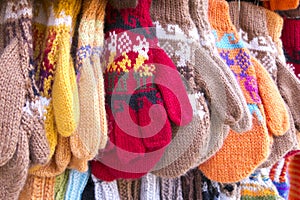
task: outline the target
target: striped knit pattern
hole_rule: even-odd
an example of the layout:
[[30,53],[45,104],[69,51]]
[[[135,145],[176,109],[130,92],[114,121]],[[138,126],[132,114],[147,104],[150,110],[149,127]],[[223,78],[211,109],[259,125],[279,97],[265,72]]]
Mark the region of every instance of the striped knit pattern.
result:
[[69,177],[69,174],[70,170],[66,169],[68,170],[66,170],[61,174],[57,176],[56,175],[55,181],[55,185],[54,189],[55,195],[55,200],[64,200],[65,198],[66,191],[67,189],[67,185]]
[[262,199],[271,200],[275,200],[280,199],[277,191],[271,180],[267,177],[263,176],[261,172],[257,170],[247,178],[241,181],[240,185],[241,189],[241,199],[243,200]]
[[288,198],[290,200],[294,200],[299,199],[300,195],[300,190],[299,192],[300,184],[300,154],[296,155],[291,159],[291,160],[288,166],[288,173],[290,184],[290,186]]
[[178,200],[183,200],[182,187],[182,185],[180,177],[176,178],[159,178],[160,188],[160,199],[163,200],[175,199]]
[[[210,0],[209,13],[209,17],[216,39],[216,44],[221,56],[235,75],[240,84],[242,90],[248,104],[249,109],[253,116],[253,125],[252,130],[240,134],[230,131],[229,135],[225,140],[224,144],[220,151],[215,154],[211,159],[199,166],[202,172],[212,180],[227,183],[240,181],[250,175],[256,167],[258,167],[267,157],[269,153],[269,144],[270,144],[267,126],[273,135],[283,135],[289,127],[287,111],[284,106],[284,103],[273,81],[266,71],[250,54],[240,39],[235,28],[230,20],[228,4],[220,0]],[[274,113],[274,107],[279,110]],[[241,158],[244,162],[238,162]],[[280,112],[280,118],[278,115]]]

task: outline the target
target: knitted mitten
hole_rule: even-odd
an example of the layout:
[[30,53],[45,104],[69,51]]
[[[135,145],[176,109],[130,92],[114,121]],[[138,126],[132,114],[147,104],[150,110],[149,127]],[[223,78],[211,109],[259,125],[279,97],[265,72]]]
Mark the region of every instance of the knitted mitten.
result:
[[160,199],[161,189],[160,190],[159,178],[156,176],[150,173],[148,173],[144,176],[143,176],[141,180],[140,199],[146,200],[159,199]]
[[[214,66],[219,68],[225,75],[228,81],[231,88],[239,99],[240,106],[242,106],[243,114],[241,119],[235,124],[230,127],[237,132],[244,132],[252,128],[252,118],[251,114],[248,109],[245,99],[236,79],[226,64],[222,59],[218,53],[217,48],[215,44],[215,40],[208,18],[208,0],[189,0],[189,9],[191,17],[193,21],[197,28],[199,36],[200,43],[199,44],[205,49],[208,54],[209,52],[211,62],[215,62]],[[211,132],[220,132],[216,126],[211,126]],[[231,105],[230,98],[226,98],[228,105]],[[214,118],[212,121],[216,121]],[[226,84],[224,87],[226,88]]]
[[202,184],[201,177],[201,172],[196,168],[194,169],[192,169],[185,174],[186,175],[181,176],[182,188],[183,199],[190,200],[198,199],[202,199],[202,187],[201,182]]
[[212,199],[219,200],[220,198],[220,187],[218,183],[210,180],[204,175],[201,172],[201,182],[202,188],[201,186],[202,194],[202,199],[204,200],[208,200]]
[[[284,103],[273,81],[264,68],[253,58],[240,40],[235,28],[230,21],[228,3],[218,0],[211,0],[209,8],[209,18],[217,41],[216,44],[221,56],[235,75],[242,89],[248,104],[249,109],[253,116],[253,129],[242,134],[238,134],[231,130],[220,151],[215,154],[212,158],[200,166],[201,171],[209,178],[216,181],[228,183],[232,182],[236,182],[246,177],[252,173],[254,169],[258,166],[265,160],[269,153],[269,139],[268,130],[275,135],[283,135],[289,127],[288,114],[285,108]],[[241,158],[244,162],[238,162]],[[231,156],[233,154],[236,156]]]
[[80,200],[81,198],[81,196],[86,185],[90,174],[90,171],[85,172],[83,173],[76,170],[70,170],[69,177],[67,185],[67,188],[65,196],[65,200]]
[[219,183],[220,189],[220,199],[223,200],[237,200],[241,199],[241,195],[240,193],[241,191],[240,184],[239,182],[237,183],[225,184]]
[[241,199],[268,199],[272,200],[281,199],[278,197],[280,197],[277,191],[275,186],[270,179],[266,175],[262,173],[261,170],[266,170],[267,169],[263,169],[259,170],[257,170],[248,177],[240,182],[241,192]]
[[114,8],[119,9],[134,8],[137,6],[138,2],[138,0],[109,0],[110,3]]
[[120,179],[121,180],[117,180],[118,189],[120,197],[121,200],[127,200],[134,199],[132,200],[139,199],[140,199],[141,180],[141,179],[132,180],[128,180]]
[[159,178],[160,188],[161,193],[160,194],[160,199],[165,200],[173,199],[183,200],[182,187],[181,179],[179,177],[177,178]]
[[65,197],[67,186],[68,181],[69,177],[69,171],[68,169],[66,170],[61,174],[57,176],[56,175],[55,182],[55,189],[54,187],[55,193],[54,191],[55,195],[55,200],[64,200],[65,198]]
[[82,200],[95,200],[95,188],[94,181],[92,179],[92,175],[90,174],[89,178],[82,194]]
[[94,182],[95,186],[95,200],[109,200],[120,199],[119,193],[118,190],[117,182],[116,181],[108,182],[102,181],[98,179],[93,175],[92,174],[92,178]]
[[48,199],[54,199],[55,197],[55,177],[48,178],[34,177],[31,175],[30,174],[27,178],[25,186],[23,188],[21,193],[19,197],[19,200],[28,200],[37,199],[41,200]]
[[[297,95],[289,95],[298,91],[297,90],[297,84],[293,87],[285,88],[286,92],[279,87],[285,86],[285,83],[292,83],[293,81],[288,80],[296,80],[287,69],[287,73],[284,72],[285,66],[283,66],[277,57],[277,50],[276,46],[269,35],[266,20],[262,19],[266,19],[266,9],[246,2],[241,2],[240,7],[240,12],[238,8],[239,6],[237,2],[231,2],[229,3],[231,19],[238,31],[241,39],[244,41],[252,56],[258,59],[260,62],[267,70],[275,82],[280,91],[281,95],[287,99],[292,99],[289,101],[290,103],[293,98],[297,98]],[[268,167],[273,165],[289,151],[295,146],[296,137],[293,118],[289,112],[290,125],[290,129],[283,136],[279,137],[274,137],[274,142],[271,149],[271,153],[269,156],[267,161],[263,163],[262,167]],[[253,16],[246,19],[239,14],[241,13],[247,13],[247,16]],[[290,78],[286,77],[284,82],[283,76],[287,76],[290,74]],[[262,20],[256,20],[257,15],[260,18],[257,18]],[[290,111],[290,110],[287,106],[287,110]],[[288,92],[291,90],[296,90],[294,91]]]
[[77,15],[80,9],[81,0],[65,0],[59,1],[52,2],[51,6],[52,12],[50,13],[54,24],[51,28],[55,37],[50,50],[46,53],[44,60],[46,67],[56,68],[52,90],[53,110],[58,133],[64,136],[69,136],[73,134],[77,127],[79,120],[79,112],[78,91],[76,81],[75,73],[70,52],[71,48],[72,28],[73,30],[75,24]]
[[290,187],[289,192],[288,199],[293,200],[294,200],[298,199],[300,194],[299,190],[300,186],[300,177],[299,173],[300,169],[300,154],[299,154],[292,157],[288,166],[288,174],[290,182]]
[[[106,9],[106,45],[104,51],[104,65],[107,66],[104,73],[106,94],[106,107],[109,123],[110,139],[109,143],[97,158],[99,161],[92,161],[92,173],[98,178],[102,180],[109,181],[121,178],[128,179],[141,177],[149,171],[159,160],[164,152],[164,148],[168,145],[172,137],[171,126],[171,122],[178,126],[187,125],[192,119],[192,108],[189,102],[187,94],[176,68],[170,59],[162,49],[158,47],[157,39],[153,33],[152,24],[149,12],[151,0],[140,1],[135,9],[121,9],[120,11],[113,9],[109,3]],[[138,24],[132,24],[128,20],[132,18],[136,19]],[[147,161],[147,165],[143,164]]]
[[265,7],[273,11],[278,10],[285,10],[296,9],[298,7],[299,3],[299,1],[297,0],[270,0],[268,1],[264,1],[263,3],[264,7]]

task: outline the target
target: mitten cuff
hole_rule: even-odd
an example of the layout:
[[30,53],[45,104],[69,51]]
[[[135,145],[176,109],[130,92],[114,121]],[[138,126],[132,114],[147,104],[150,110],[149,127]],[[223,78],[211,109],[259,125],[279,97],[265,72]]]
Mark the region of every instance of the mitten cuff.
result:
[[292,19],[284,19],[284,25],[283,27],[281,39],[282,39],[284,46],[284,48],[299,49],[300,47],[300,35],[299,37],[300,29],[300,20]]

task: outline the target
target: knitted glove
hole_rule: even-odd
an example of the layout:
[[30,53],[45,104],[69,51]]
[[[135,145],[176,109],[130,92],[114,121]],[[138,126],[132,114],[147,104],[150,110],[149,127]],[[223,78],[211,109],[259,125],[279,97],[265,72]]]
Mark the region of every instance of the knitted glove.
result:
[[[238,122],[231,126],[232,129],[238,132],[244,132],[251,129],[252,125],[252,117],[247,106],[245,99],[236,79],[226,64],[222,59],[218,53],[217,48],[215,44],[215,40],[208,18],[208,0],[189,0],[189,9],[190,15],[193,21],[197,28],[200,42],[199,43],[205,50],[209,54],[211,62],[217,63],[213,65],[221,70],[227,79],[229,83],[222,86],[226,88],[230,85],[230,89],[234,90],[234,94],[238,97],[240,103],[239,106],[241,106],[243,111],[241,119]],[[216,126],[211,126],[211,133],[218,133],[222,131]],[[230,96],[226,98],[228,105],[234,104],[234,102],[229,101],[232,99]],[[212,119],[210,120],[216,123],[216,119]],[[231,109],[231,105],[226,107]],[[214,153],[211,152],[208,157]],[[211,118],[215,118],[213,115]]]
[[138,3],[138,0],[109,0],[111,6],[112,5],[114,8],[119,9],[133,8],[137,8],[136,7]]
[[[151,0],[139,1],[138,6],[134,9],[122,9],[119,11],[114,9],[109,5],[105,8],[107,13],[105,30],[106,44],[104,51],[104,60],[106,68],[104,73],[106,94],[106,108],[108,116],[110,140],[104,151],[101,152],[97,158],[100,162],[96,161],[92,161],[92,172],[96,177],[106,181],[110,181],[121,178],[128,179],[140,177],[146,173],[158,162],[162,155],[167,144],[169,144],[172,135],[170,121],[179,126],[187,125],[192,119],[192,109],[187,96],[185,89],[174,65],[163,50],[158,47],[157,39],[149,28],[152,24],[149,14]],[[129,21],[126,20],[133,17],[137,20],[137,24],[128,25]],[[150,107],[156,103],[155,108]],[[165,108],[166,112],[162,110],[162,106]],[[147,160],[147,166],[143,165]],[[150,108],[152,110],[149,117]]]
[[55,182],[55,189],[54,187],[55,193],[55,200],[64,200],[65,198],[66,191],[67,189],[67,185],[69,177],[69,171],[71,170],[66,169],[68,170],[66,170],[61,174],[57,176],[56,175]]
[[20,200],[24,200],[41,199],[39,200],[46,199],[54,199],[55,197],[55,177],[46,178],[44,177],[35,177],[31,175],[30,174],[27,178],[26,183],[23,188],[21,193],[19,197]]
[[108,182],[102,181],[98,179],[94,176],[92,174],[92,178],[94,182],[95,186],[95,199],[98,200],[111,200],[120,199],[120,198],[118,190],[117,182],[116,181]]
[[[254,169],[258,166],[265,160],[269,153],[269,142],[268,129],[274,136],[283,135],[289,127],[288,115],[283,102],[277,89],[271,78],[263,67],[254,58],[250,56],[248,51],[240,40],[235,29],[230,20],[228,5],[227,3],[219,0],[211,0],[209,8],[209,17],[217,42],[216,44],[220,54],[237,78],[245,96],[249,109],[253,116],[253,129],[242,134],[237,134],[233,131],[230,131],[229,135],[225,140],[224,144],[220,151],[215,154],[212,158],[200,166],[201,171],[209,178],[216,181],[228,183],[232,182],[236,182],[246,177],[252,173]],[[238,161],[243,159],[243,163]],[[231,156],[233,153],[235,156]]]
[[[281,90],[280,89],[282,78],[283,77],[289,74],[283,72],[282,68],[286,69],[281,63],[277,57],[278,57],[276,46],[272,40],[268,33],[268,29],[266,21],[266,12],[267,12],[265,8],[255,6],[251,3],[242,2],[240,5],[240,11],[238,11],[238,6],[237,2],[229,2],[231,18],[239,32],[240,37],[245,43],[250,51],[251,55],[259,60],[262,65],[264,66],[271,76],[279,89],[282,96],[290,99],[294,97],[297,98],[297,95],[285,95],[287,94],[296,92],[292,90],[297,90],[297,85],[294,87],[286,88],[287,91]],[[290,128],[284,136],[278,137],[274,137],[274,142],[272,146],[271,153],[268,158],[261,167],[269,167],[273,165],[289,151],[296,145],[296,137],[293,117],[292,117],[290,113],[290,109],[287,107],[288,112],[289,110]],[[246,19],[239,14],[241,13],[247,13],[248,16],[253,16]],[[253,20],[258,16],[259,20]],[[289,78],[285,78],[293,80],[293,77]],[[279,72],[278,68],[282,69]],[[277,79],[281,76],[280,80]],[[286,82],[292,82],[290,81],[283,81]]]
[[89,169],[87,172],[82,173],[76,170],[71,170],[69,174],[69,180],[68,178],[67,188],[65,196],[65,200],[80,200],[81,198],[81,196],[86,185],[90,174],[90,173]]
[[183,199],[191,200],[196,199],[203,199],[202,196],[202,190],[201,172],[196,168],[194,169],[192,169],[185,174],[186,175],[181,176],[182,188]]
[[165,200],[174,199],[183,200],[182,187],[181,179],[178,177],[176,178],[170,178],[172,179],[166,178],[159,178],[160,186],[159,184],[161,193],[160,195],[160,199]]
[[121,179],[117,181],[118,189],[120,197],[121,200],[139,199],[140,199],[141,179],[131,180],[127,180]]
[[146,200],[159,199],[160,199],[161,188],[160,187],[159,178],[156,176],[150,173],[147,173],[146,175],[142,177],[141,182],[141,186],[140,199]]

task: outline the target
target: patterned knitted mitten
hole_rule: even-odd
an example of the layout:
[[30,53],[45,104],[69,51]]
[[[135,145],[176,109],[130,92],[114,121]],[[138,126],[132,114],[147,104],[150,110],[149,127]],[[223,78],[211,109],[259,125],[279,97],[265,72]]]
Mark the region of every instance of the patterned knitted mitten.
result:
[[190,200],[198,199],[202,199],[202,189],[201,172],[196,168],[194,169],[192,169],[185,174],[186,175],[181,176],[182,188],[183,199]]
[[141,187],[141,179],[129,180],[127,180],[121,179],[117,181],[118,188],[120,197],[121,200],[131,200],[129,199],[135,200],[140,199]]
[[160,198],[161,200],[165,200],[174,199],[183,200],[182,187],[182,185],[180,177],[176,178],[159,178],[160,186],[160,192],[161,190]]
[[[278,54],[276,46],[269,35],[266,19],[266,8],[258,7],[251,3],[241,2],[240,7],[240,13],[238,10],[238,2],[229,2],[231,19],[238,31],[241,39],[244,41],[252,56],[258,59],[264,68],[265,67],[273,79],[279,89],[280,92],[284,99],[291,99],[285,102],[292,102],[297,99],[297,95],[292,96],[289,94],[295,93],[300,85],[295,84],[295,87],[285,87],[288,84],[295,83],[295,77],[288,71],[286,67],[282,65],[278,58]],[[295,146],[296,136],[293,118],[289,111],[290,124],[290,128],[284,136],[274,137],[274,142],[272,146],[271,153],[268,158],[268,160],[260,167],[269,167],[273,165],[289,151]],[[252,16],[246,19],[239,14],[241,13],[247,13],[247,15]],[[259,16],[258,21],[253,19]],[[284,86],[285,90],[280,89]],[[290,110],[287,106],[287,110],[290,111]],[[290,103],[290,105],[294,106]]]
[[25,186],[23,188],[21,193],[19,197],[20,200],[28,200],[37,199],[41,200],[48,199],[54,199],[55,197],[55,177],[46,178],[44,177],[35,177],[31,175],[30,174],[27,178]]
[[159,178],[156,176],[150,173],[149,173],[142,177],[141,182],[141,186],[140,199],[150,200],[155,199],[160,199],[161,190],[160,187]]
[[56,175],[55,182],[55,189],[54,187],[55,193],[54,191],[55,195],[55,200],[64,200],[65,198],[67,187],[68,180],[69,178],[69,174],[70,170],[66,169],[63,173],[57,176]]
[[269,179],[268,174],[266,175],[262,173],[261,170],[266,170],[267,169],[263,169],[259,170],[257,170],[248,177],[240,182],[241,192],[241,199],[268,199],[273,200],[280,199],[280,197],[275,186],[272,182],[270,178]]
[[92,178],[94,182],[95,186],[95,200],[104,200],[102,199],[109,200],[120,199],[120,197],[118,189],[117,182],[115,181],[110,182],[102,181],[98,179],[93,175],[92,174]]
[[88,171],[83,173],[76,170],[70,170],[69,177],[67,185],[67,188],[65,196],[65,200],[80,200],[85,187],[89,178],[90,173],[89,169]]
[[[106,181],[122,178],[126,179],[139,178],[151,170],[161,157],[166,146],[170,143],[172,135],[171,122],[178,126],[183,126],[188,124],[192,119],[192,109],[186,91],[174,64],[162,49],[158,47],[158,42],[153,31],[153,26],[149,13],[151,0],[140,1],[135,9],[121,9],[120,11],[112,8],[109,4],[106,8],[106,22],[105,31],[106,43],[104,51],[104,66],[107,66],[104,72],[106,95],[106,108],[108,115],[110,142],[97,158],[98,161],[92,161],[92,172],[96,177]],[[136,20],[137,24],[130,24],[128,20],[132,18]],[[143,164],[147,161],[147,165]]]
[[202,188],[201,186],[202,194],[202,199],[205,200],[211,200],[209,199],[219,200],[220,198],[220,187],[218,183],[210,180],[202,173],[201,174],[201,182]]
[[[237,132],[244,132],[251,129],[252,125],[252,117],[242,92],[235,77],[224,61],[222,59],[218,53],[217,48],[215,44],[215,40],[208,18],[208,0],[189,0],[189,11],[192,19],[197,28],[199,36],[200,44],[205,50],[209,55],[210,61],[216,63],[216,64],[211,65],[219,68],[223,72],[229,83],[230,89],[233,89],[235,94],[239,98],[240,106],[242,106],[243,114],[241,119],[235,124],[230,127]],[[211,132],[221,132],[217,128],[217,126],[211,126]],[[227,97],[227,104],[231,105],[232,102],[228,101],[232,98]],[[212,121],[216,121],[216,119],[212,119]],[[228,87],[226,85],[222,87]]]
[[[253,129],[242,134],[238,134],[231,130],[220,151],[215,154],[212,158],[200,166],[201,171],[209,178],[215,181],[228,183],[237,182],[250,175],[256,167],[257,167],[267,158],[269,151],[270,138],[268,134],[268,129],[274,136],[283,135],[289,128],[288,114],[283,101],[273,81],[264,68],[259,64],[257,60],[250,56],[250,53],[239,38],[237,31],[230,20],[228,3],[218,0],[211,0],[209,8],[209,19],[214,30],[214,34],[216,38],[216,44],[221,56],[235,75],[245,96],[249,109],[253,116]],[[239,162],[240,158],[244,162]],[[233,154],[236,156],[231,156]]]

